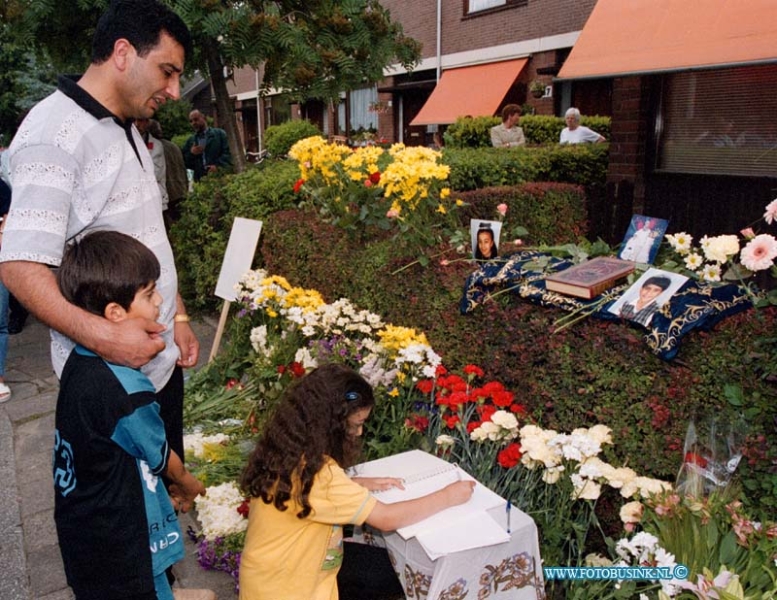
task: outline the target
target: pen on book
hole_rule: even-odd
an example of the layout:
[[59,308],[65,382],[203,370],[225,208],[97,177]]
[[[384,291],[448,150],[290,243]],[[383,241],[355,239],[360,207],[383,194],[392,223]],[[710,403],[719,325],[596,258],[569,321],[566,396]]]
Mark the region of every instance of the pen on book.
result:
[[507,524],[506,525],[507,533],[510,534],[511,532],[511,502],[508,500],[506,504],[506,520]]

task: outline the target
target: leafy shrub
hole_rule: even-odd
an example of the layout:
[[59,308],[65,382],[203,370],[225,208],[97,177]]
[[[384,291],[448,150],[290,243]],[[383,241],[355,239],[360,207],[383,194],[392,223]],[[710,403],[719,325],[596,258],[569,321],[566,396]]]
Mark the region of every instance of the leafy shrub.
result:
[[265,132],[265,144],[270,156],[279,158],[287,155],[291,147],[299,140],[312,136],[321,135],[321,131],[312,123],[306,120],[292,120],[281,124],[268,127]]
[[497,219],[497,206],[504,203],[507,207],[507,217],[512,224],[521,226],[527,229],[529,233],[528,238],[531,244],[546,244],[550,245],[568,243],[576,240],[587,233],[586,220],[585,193],[581,187],[568,184],[548,183],[529,183],[518,186],[486,188],[461,193],[459,197],[467,204],[461,215],[463,220],[462,224],[466,226],[470,219]]
[[277,161],[269,160],[238,175],[211,175],[202,179],[195,185],[194,190],[182,204],[180,220],[173,225],[170,236],[178,262],[179,284],[191,310],[213,309],[217,303],[214,292],[233,221],[235,217],[263,220],[269,215],[295,205],[293,186],[299,174],[296,164],[290,161]]
[[491,147],[490,136],[490,129],[501,122],[500,117],[460,117],[445,130],[444,137],[445,145],[454,148],[474,148]]
[[446,148],[443,153],[443,162],[451,167],[449,179],[452,190],[463,191],[495,186],[516,185],[530,181],[553,181],[578,184],[587,187],[605,187],[609,156],[609,145],[597,144],[575,145],[554,145],[538,147],[459,149]]

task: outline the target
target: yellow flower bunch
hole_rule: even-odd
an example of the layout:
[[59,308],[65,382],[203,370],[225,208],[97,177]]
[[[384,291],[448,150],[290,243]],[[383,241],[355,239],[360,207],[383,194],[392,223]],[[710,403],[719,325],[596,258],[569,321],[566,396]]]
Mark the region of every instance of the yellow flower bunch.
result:
[[385,153],[383,149],[377,146],[365,146],[359,148],[343,159],[343,166],[351,180],[360,182],[366,179],[371,175],[380,171],[378,163]]
[[[430,197],[430,187],[441,182],[446,182],[450,173],[450,167],[440,163],[441,153],[426,147],[406,147],[402,144],[395,144],[389,151],[395,160],[387,166],[382,176],[382,183],[384,187],[384,196],[392,200],[391,210],[398,216],[402,215],[402,209],[415,210],[421,201]],[[450,190],[446,187],[439,192],[440,201],[450,196]]]
[[338,144],[330,144],[322,136],[312,136],[299,141],[293,145],[289,152],[289,156],[298,161],[303,180],[311,180],[317,176],[321,177],[326,185],[332,185],[338,182],[339,174],[336,168],[345,158],[353,153],[348,147]]
[[294,287],[289,290],[283,298],[282,303],[285,308],[299,307],[304,312],[313,312],[319,307],[325,304],[324,300],[320,293],[316,290],[311,289],[307,290],[299,287]]
[[385,328],[377,333],[380,340],[381,345],[394,357],[403,349],[415,344],[421,344],[429,347],[429,342],[423,332],[419,333],[412,328],[398,326],[388,325]]

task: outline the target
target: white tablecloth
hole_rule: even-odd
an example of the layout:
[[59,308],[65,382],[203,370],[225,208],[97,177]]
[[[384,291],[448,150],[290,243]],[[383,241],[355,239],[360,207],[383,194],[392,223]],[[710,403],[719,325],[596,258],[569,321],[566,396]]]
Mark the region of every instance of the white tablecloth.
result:
[[[357,533],[356,540],[368,543],[385,546],[405,591],[406,598],[414,600],[462,600],[466,598],[497,600],[543,600],[545,595],[536,525],[528,515],[513,507],[511,514],[511,538],[509,542],[452,553],[432,561],[415,538],[404,540],[398,533],[381,534],[366,530]],[[500,525],[506,527],[506,513],[504,507],[488,511]]]

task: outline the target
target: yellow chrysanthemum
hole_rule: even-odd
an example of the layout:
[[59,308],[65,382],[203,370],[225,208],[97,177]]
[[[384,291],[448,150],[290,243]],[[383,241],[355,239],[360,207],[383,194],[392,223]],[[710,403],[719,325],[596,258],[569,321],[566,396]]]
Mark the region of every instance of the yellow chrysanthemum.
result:
[[383,347],[390,352],[394,353],[413,344],[420,344],[429,345],[428,341],[423,333],[417,333],[415,329],[397,326],[389,325],[377,334]]
[[283,305],[288,308],[293,307],[299,307],[305,312],[312,312],[325,303],[321,295],[318,291],[312,289],[308,290],[296,287],[290,290],[283,299]]

